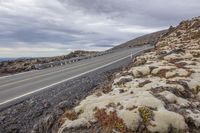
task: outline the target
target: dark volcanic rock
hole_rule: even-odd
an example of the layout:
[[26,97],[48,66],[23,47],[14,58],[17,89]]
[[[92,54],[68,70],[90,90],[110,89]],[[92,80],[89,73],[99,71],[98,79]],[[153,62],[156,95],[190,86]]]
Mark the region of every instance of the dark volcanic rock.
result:
[[36,93],[32,96],[28,98],[21,99],[15,103],[11,106],[0,108],[0,133],[26,133],[31,131],[40,133],[44,133],[46,132],[51,133],[53,127],[52,126],[53,121],[60,115],[64,112],[62,109],[69,108],[76,106],[79,102],[89,94],[91,94],[95,89],[102,88],[99,86],[107,84],[110,79],[112,74],[121,70],[120,68],[127,66],[131,63],[131,59],[129,58],[122,61],[98,70],[94,72],[89,73],[80,77],[60,84],[43,91]]
[[72,108],[74,104],[70,101],[66,100],[64,101],[60,103],[59,103],[57,107],[62,110],[67,109],[68,109]]
[[41,119],[40,120],[36,125],[35,124],[32,130],[31,133],[50,133],[51,131],[51,129],[55,120],[56,117],[52,114],[48,115],[45,117]]

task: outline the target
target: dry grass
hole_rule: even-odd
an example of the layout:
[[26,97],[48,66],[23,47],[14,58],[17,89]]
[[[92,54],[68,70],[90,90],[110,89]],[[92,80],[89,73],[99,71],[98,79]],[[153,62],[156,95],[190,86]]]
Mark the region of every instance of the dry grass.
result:
[[59,125],[65,124],[64,123],[66,119],[73,120],[77,119],[77,115],[75,111],[68,110],[67,109],[63,115],[62,113],[62,115],[58,120]]
[[107,114],[105,109],[97,109],[95,113],[95,116],[102,127],[105,133],[109,133],[113,131],[114,130],[118,131],[122,133],[133,133],[132,131],[127,128],[122,119],[118,117],[116,112],[110,112]]
[[170,58],[169,63],[175,64],[177,62],[181,61],[183,59],[171,59]]
[[166,77],[166,73],[171,70],[167,69],[163,69],[161,70],[156,74],[153,74],[153,76],[157,76],[162,78],[165,77]]
[[175,66],[178,68],[186,68],[184,67],[188,64],[184,62],[179,62],[181,63],[175,63]]

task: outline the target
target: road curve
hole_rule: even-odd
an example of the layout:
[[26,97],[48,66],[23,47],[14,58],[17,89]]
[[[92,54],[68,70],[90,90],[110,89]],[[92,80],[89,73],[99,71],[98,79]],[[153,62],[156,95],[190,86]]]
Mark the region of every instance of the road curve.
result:
[[25,96],[27,96],[34,93],[58,84],[69,80],[83,75],[90,72],[94,71],[106,66],[110,65],[119,61],[126,58],[130,58],[131,54],[135,54],[139,51],[141,51],[149,48],[151,47],[147,47],[143,46],[144,47],[139,47],[121,51],[93,58],[80,61],[76,63],[66,65],[42,70],[32,71],[13,75],[2,77],[0,77],[0,105],[3,105],[16,100]]

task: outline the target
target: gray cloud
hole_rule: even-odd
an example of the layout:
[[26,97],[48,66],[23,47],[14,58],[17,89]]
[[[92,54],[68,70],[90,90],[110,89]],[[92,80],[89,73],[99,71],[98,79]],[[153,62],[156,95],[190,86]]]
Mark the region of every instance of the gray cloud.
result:
[[92,13],[95,14],[100,14],[107,15],[108,18],[119,20],[123,21],[123,22],[132,24],[137,25],[156,26],[154,27],[161,26],[165,25],[163,26],[169,25],[169,23],[173,24],[177,24],[177,22],[186,19],[197,16],[200,14],[199,5],[199,1],[197,0],[164,0],[131,0],[116,0],[118,1],[110,0],[92,0],[94,1],[88,0],[60,0],[60,1],[65,3],[66,2],[71,4],[80,9],[80,8],[86,12],[90,14]]
[[[65,54],[70,51],[79,49],[92,50],[104,50],[140,35],[156,31],[170,26],[171,25],[177,25],[179,21],[197,16],[200,14],[200,7],[198,0],[147,0],[72,0],[50,0],[46,1],[36,0],[0,0],[0,57],[23,56],[51,56],[61,54]],[[20,53],[24,52],[24,54]]]

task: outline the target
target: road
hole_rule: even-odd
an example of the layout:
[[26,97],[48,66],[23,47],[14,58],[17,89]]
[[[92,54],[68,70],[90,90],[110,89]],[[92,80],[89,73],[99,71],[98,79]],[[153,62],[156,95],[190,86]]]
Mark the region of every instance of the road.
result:
[[4,77],[0,77],[0,105],[3,105],[29,95],[33,94],[42,90],[47,89],[50,87],[58,84],[72,79],[83,75],[88,73],[99,69],[117,62],[126,58],[131,58],[131,54],[135,54],[139,51],[141,51],[151,47],[139,47],[131,49],[125,50],[124,50],[105,55],[84,60],[71,64],[66,65],[57,67],[40,70],[33,71],[17,74]]

